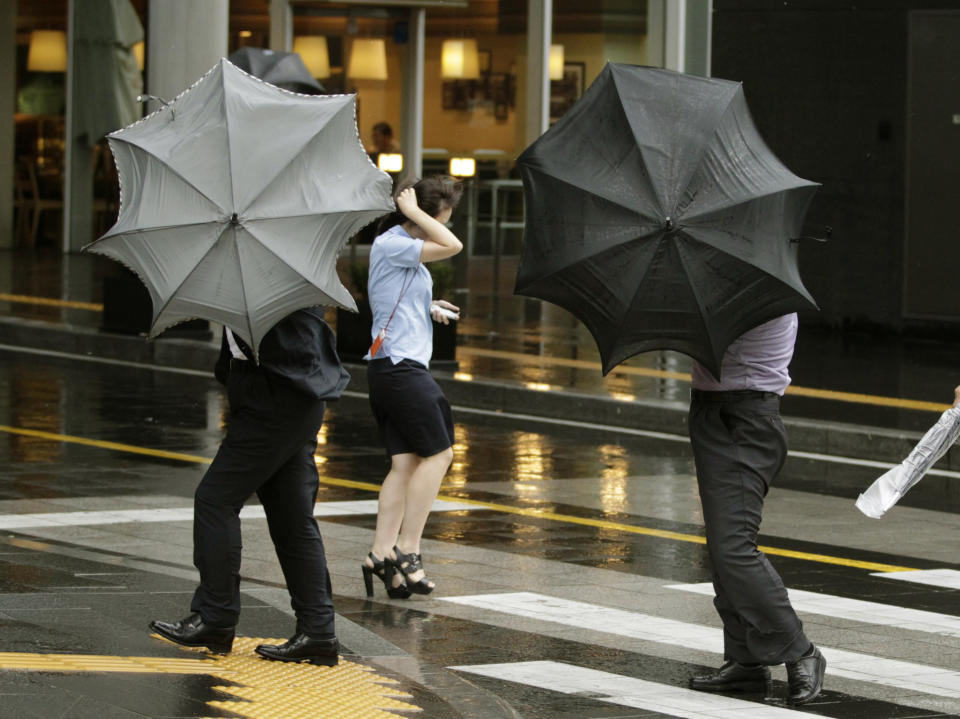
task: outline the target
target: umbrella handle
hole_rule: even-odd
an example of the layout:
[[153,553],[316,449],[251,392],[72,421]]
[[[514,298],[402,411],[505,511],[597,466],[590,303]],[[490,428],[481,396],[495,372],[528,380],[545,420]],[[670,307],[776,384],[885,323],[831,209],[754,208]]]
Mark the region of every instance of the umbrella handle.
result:
[[805,235],[795,238],[791,238],[789,242],[798,243],[803,240],[810,240],[823,243],[828,241],[832,236],[832,227],[824,225],[822,234],[825,236],[819,237],[811,235]]

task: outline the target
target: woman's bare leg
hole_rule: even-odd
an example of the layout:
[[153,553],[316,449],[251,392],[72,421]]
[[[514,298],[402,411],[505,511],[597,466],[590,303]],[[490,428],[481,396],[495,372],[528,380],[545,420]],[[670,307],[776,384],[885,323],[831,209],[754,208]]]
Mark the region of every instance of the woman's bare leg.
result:
[[[437,496],[443,479],[453,459],[453,449],[449,448],[428,458],[421,458],[407,481],[405,498],[404,511],[398,537],[395,543],[399,550],[406,554],[411,553],[419,554],[422,534],[433,503]],[[416,582],[423,578],[424,574],[422,570],[410,574],[408,580]]]
[[400,529],[405,518],[408,488],[415,471],[422,459],[413,453],[403,453],[391,456],[391,468],[383,482],[379,493],[377,523],[372,550],[375,556],[382,558],[393,558],[393,547],[397,542]]

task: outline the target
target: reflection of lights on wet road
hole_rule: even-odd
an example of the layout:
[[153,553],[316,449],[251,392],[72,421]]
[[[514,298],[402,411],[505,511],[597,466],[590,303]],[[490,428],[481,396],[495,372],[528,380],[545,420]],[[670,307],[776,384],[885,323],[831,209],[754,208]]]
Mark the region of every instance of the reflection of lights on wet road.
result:
[[[64,388],[60,377],[54,373],[35,368],[24,368],[13,377],[9,390],[9,405],[12,409],[12,416],[16,425],[33,427],[45,432],[58,433],[61,429],[61,407],[64,401]],[[29,436],[15,436],[12,440],[15,461],[27,463],[46,463],[60,460],[63,447],[60,443]]]
[[474,375],[469,373],[463,372],[455,372],[453,376],[455,380],[467,381],[471,381],[474,379]]
[[469,429],[464,425],[457,425],[455,429],[456,440],[453,446],[454,457],[443,483],[443,487],[462,487],[467,483],[470,467],[470,459],[469,455],[470,445]]
[[627,478],[629,474],[629,458],[625,448],[619,445],[605,444],[598,448],[603,468],[601,472],[601,498],[603,509],[607,511],[627,511]]
[[637,396],[633,394],[618,392],[610,392],[610,396],[611,398],[619,401],[630,402],[636,401]]
[[538,382],[525,382],[524,386],[531,390],[540,391],[549,391],[553,389],[552,385],[546,383]]
[[[514,434],[515,440],[514,444],[515,452],[515,475],[518,482],[514,485],[517,490],[523,492],[525,487],[521,482],[542,480],[550,473],[549,460],[545,455],[542,435],[535,433],[519,432]],[[527,491],[531,490],[532,486],[526,486]]]

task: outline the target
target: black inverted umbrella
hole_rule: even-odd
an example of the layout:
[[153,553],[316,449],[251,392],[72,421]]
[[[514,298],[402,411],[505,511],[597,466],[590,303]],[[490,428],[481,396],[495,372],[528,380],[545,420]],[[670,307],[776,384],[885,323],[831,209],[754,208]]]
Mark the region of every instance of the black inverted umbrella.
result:
[[657,69],[609,63],[565,116],[523,152],[518,161],[523,180],[527,218],[515,293],[546,300],[569,310],[589,328],[599,346],[604,374],[635,353],[660,349],[678,350],[698,360],[718,378],[725,348],[746,330],[786,313],[817,306],[798,276],[796,240],[806,211],[818,184],[794,176],[769,150],[752,122],[740,84]]
[[325,94],[325,89],[310,73],[299,54],[252,47],[242,47],[230,55],[228,59],[236,66],[248,73],[278,87],[303,94]]

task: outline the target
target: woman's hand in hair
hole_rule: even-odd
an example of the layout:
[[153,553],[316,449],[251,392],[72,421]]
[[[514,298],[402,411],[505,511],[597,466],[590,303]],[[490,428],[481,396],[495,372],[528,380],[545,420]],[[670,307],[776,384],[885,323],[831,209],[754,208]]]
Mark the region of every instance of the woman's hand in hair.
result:
[[403,190],[397,195],[396,204],[398,208],[407,218],[416,222],[414,216],[420,209],[417,202],[416,192],[412,186]]
[[954,405],[952,406],[956,407],[960,406],[960,386],[959,386],[954,389],[955,394]]

